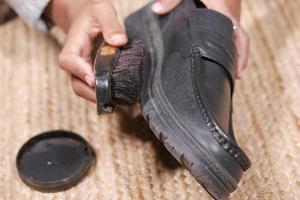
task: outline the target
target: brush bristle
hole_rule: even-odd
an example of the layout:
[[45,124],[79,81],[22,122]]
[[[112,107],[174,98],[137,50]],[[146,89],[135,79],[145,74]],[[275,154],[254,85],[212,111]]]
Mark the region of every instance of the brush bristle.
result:
[[143,63],[144,53],[144,44],[140,41],[133,41],[120,49],[120,52],[116,62],[115,68],[113,69],[111,86],[112,88],[112,98],[115,103],[121,105],[129,105],[134,104],[138,102],[140,93],[141,85],[141,72]]

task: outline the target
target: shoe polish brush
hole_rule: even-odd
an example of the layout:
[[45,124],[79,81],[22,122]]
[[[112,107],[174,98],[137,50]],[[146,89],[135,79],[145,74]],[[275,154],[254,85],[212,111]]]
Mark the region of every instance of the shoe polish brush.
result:
[[130,105],[134,104],[138,102],[140,93],[141,85],[141,72],[143,63],[144,55],[144,47],[141,41],[131,41],[126,46],[119,48],[111,46],[104,42],[97,51],[95,58],[94,65],[96,84],[96,93],[97,113],[100,114],[104,112],[107,113],[112,113],[116,105]]

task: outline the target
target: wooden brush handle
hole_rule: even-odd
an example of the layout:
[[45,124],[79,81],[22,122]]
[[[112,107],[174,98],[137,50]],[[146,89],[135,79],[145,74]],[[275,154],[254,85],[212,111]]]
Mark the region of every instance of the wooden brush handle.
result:
[[95,87],[96,92],[97,112],[99,114],[104,112],[109,113],[113,112],[114,108],[114,106],[112,102],[111,87],[111,78],[112,72],[115,62],[115,58],[118,51],[118,48],[114,47],[111,46],[106,43],[103,43],[98,50],[96,55],[95,58],[94,65],[96,84],[96,89]]
[[100,73],[108,71],[112,71],[112,65],[114,64],[114,60],[116,53],[118,49],[115,47],[111,46],[106,43],[103,43],[98,50],[94,61],[94,70],[97,77],[97,73]]

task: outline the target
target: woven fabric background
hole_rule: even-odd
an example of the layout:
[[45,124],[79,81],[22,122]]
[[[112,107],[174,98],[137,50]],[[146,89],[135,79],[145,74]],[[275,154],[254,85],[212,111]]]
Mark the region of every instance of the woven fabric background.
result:
[[[62,45],[51,37],[29,28],[18,19],[0,27],[0,178],[0,200],[65,200],[69,199],[82,200],[150,200],[154,199],[169,200],[201,200],[210,198],[201,186],[190,176],[188,172],[177,164],[154,137],[136,108],[124,108],[111,115],[97,116],[95,106],[75,96],[72,91],[68,76],[58,68],[57,57]],[[253,166],[244,176],[238,190],[232,196],[233,200],[300,199],[300,67],[300,1],[276,0],[252,0],[243,2],[243,24],[251,39],[251,52],[249,66],[242,81],[238,81],[234,99],[234,124],[237,138],[240,144],[252,160]],[[54,129],[66,129],[81,133],[92,145],[97,155],[97,162],[86,178],[75,187],[65,192],[46,194],[33,191],[24,185],[19,178],[15,166],[15,157],[22,144],[37,133]],[[143,1],[137,0],[120,1],[116,3],[121,19],[129,13],[143,5]]]

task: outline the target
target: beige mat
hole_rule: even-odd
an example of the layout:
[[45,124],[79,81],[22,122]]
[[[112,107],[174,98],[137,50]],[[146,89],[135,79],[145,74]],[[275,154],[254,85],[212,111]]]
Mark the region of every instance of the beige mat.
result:
[[[119,110],[116,114],[97,117],[95,106],[80,99],[73,94],[67,75],[58,68],[56,60],[61,47],[52,38],[30,29],[20,21],[16,20],[0,28],[0,186],[0,199],[11,200],[33,199],[58,200],[64,199],[93,200],[161,199],[166,200],[183,199],[193,200],[211,199],[189,174],[186,170],[178,166],[154,138],[136,109]],[[232,195],[232,199],[240,200],[249,199],[300,199],[300,11],[300,1],[276,0],[253,0],[244,2],[243,23],[251,38],[251,59],[243,81],[238,82],[234,99],[235,105],[234,123],[238,141],[253,161],[253,166],[244,177],[237,192]],[[65,192],[50,194],[44,194],[30,190],[19,180],[15,166],[15,157],[18,150],[23,143],[35,134],[50,129],[66,129],[81,133],[93,146],[97,155],[97,163],[88,176],[77,186]],[[133,9],[142,5],[141,1],[132,7],[132,1],[119,1],[123,3],[118,8],[123,16]]]

